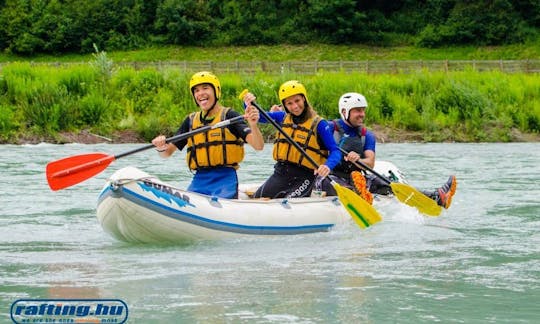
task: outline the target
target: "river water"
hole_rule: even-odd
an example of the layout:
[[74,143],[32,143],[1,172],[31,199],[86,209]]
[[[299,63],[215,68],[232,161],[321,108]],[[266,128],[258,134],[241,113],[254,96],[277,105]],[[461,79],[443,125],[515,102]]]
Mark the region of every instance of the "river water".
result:
[[[53,192],[47,186],[44,169],[48,162],[72,155],[94,152],[117,154],[137,148],[141,144],[119,145],[1,145],[0,226],[0,323],[10,323],[10,307],[17,299],[110,298],[123,300],[129,308],[128,323],[413,323],[422,322],[533,323],[540,317],[540,143],[513,143],[509,144],[378,144],[378,158],[394,162],[405,174],[410,183],[419,189],[439,187],[452,172],[458,179],[458,189],[451,208],[438,217],[422,217],[411,208],[397,202],[381,211],[385,220],[364,231],[351,222],[330,232],[285,237],[251,238],[183,245],[136,245],[116,241],[103,231],[95,217],[96,199],[107,177],[123,166],[133,165],[176,185],[185,186],[191,178],[181,154],[169,160],[161,160],[152,149],[116,160],[101,173],[73,187]],[[248,150],[246,159],[239,171],[241,182],[263,181],[272,171],[271,144],[262,153]]]

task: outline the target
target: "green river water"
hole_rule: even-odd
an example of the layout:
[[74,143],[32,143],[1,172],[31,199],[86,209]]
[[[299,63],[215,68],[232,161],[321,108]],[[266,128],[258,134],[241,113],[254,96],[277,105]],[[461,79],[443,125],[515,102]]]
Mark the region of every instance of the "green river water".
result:
[[[152,149],[119,159],[98,175],[76,186],[54,192],[48,188],[44,172],[47,162],[73,155],[92,152],[119,154],[142,145],[0,145],[0,162],[0,323],[11,323],[10,308],[18,299],[121,299],[129,307],[128,323],[407,323],[430,322],[455,323],[536,323],[540,317],[540,143],[514,143],[510,144],[378,144],[377,158],[394,162],[406,175],[409,183],[420,189],[439,187],[451,173],[458,177],[458,189],[451,208],[438,217],[422,217],[411,208],[396,202],[379,211],[385,220],[364,231],[351,222],[329,232],[284,237],[250,238],[185,245],[136,245],[116,241],[102,230],[95,215],[97,197],[107,177],[123,166],[134,165],[177,186],[186,186],[191,178],[182,155],[162,161]],[[262,182],[272,171],[271,144],[262,152],[247,151],[247,158],[238,172],[242,182]]]

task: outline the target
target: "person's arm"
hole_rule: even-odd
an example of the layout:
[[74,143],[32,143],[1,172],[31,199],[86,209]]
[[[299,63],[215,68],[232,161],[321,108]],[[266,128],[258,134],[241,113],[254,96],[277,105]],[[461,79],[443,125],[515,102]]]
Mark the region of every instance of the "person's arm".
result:
[[[167,158],[171,156],[177,149],[182,149],[187,143],[187,139],[182,140],[172,143],[165,143],[166,137],[163,135],[159,135],[152,140],[152,145],[156,146],[156,150],[162,158]],[[189,115],[184,121],[179,129],[175,135],[186,133],[189,131]]]
[[254,107],[250,105],[246,109],[245,113],[245,117],[251,130],[250,134],[247,134],[245,138],[246,142],[252,146],[256,150],[262,150],[264,147],[264,139],[262,134],[257,124],[259,120],[259,111]]
[[[268,113],[266,114],[280,125],[283,121],[286,113],[285,110],[284,112],[281,105],[273,105]],[[251,103],[256,100],[256,99],[255,95],[249,92],[244,96],[244,107],[247,111],[247,108],[252,107],[256,109]],[[261,123],[269,123],[268,119],[267,121],[265,117],[266,116],[260,116],[258,122]]]
[[166,137],[163,135],[159,135],[152,140],[152,145],[156,146],[156,150],[161,157],[163,158],[167,158],[171,156],[177,149],[178,148],[174,145],[169,143],[166,143]]
[[[249,112],[244,115],[246,119],[250,120],[249,122],[255,126],[252,126],[247,123],[243,119],[243,121],[228,125],[227,128],[231,131],[233,135],[243,140],[249,144],[256,150],[262,150],[264,146],[264,139],[260,130],[257,125],[258,111],[255,107],[252,107],[253,110],[249,109]],[[231,109],[227,112],[226,119],[231,119],[241,115],[232,109]]]
[[[282,124],[284,119],[285,119],[286,112],[284,111],[269,111],[271,112],[267,112],[268,116],[278,123],[280,125]],[[270,122],[266,120],[264,116],[261,116],[260,120],[258,121],[261,123],[268,123]]]
[[364,151],[364,158],[360,158],[360,155],[356,152],[352,151],[347,154],[344,158],[346,161],[357,162],[359,161],[365,164],[371,168],[374,168],[376,155],[375,153],[376,141],[375,135],[372,132],[368,131],[365,136]]
[[326,120],[321,120],[317,127],[318,136],[322,141],[325,147],[329,152],[329,156],[325,162],[317,169],[315,173],[323,177],[327,176],[336,165],[340,162],[342,158],[342,154],[339,149],[334,139],[333,134],[333,128],[331,128]]
[[375,164],[375,152],[371,150],[365,150],[364,152],[365,158],[358,160],[373,169]]

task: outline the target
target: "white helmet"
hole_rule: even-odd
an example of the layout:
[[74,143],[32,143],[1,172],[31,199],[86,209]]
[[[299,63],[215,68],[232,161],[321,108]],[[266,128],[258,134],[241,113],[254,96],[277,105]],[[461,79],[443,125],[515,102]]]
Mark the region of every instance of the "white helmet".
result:
[[358,93],[350,92],[352,93],[347,93],[343,94],[339,100],[339,104],[338,105],[339,109],[339,113],[344,121],[347,121],[349,117],[349,113],[351,109],[356,108],[367,107],[368,105],[366,100],[364,96]]

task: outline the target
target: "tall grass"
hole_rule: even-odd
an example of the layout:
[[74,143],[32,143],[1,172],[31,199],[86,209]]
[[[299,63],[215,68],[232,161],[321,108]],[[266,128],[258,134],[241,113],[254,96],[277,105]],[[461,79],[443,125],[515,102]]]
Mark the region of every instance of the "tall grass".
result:
[[[165,46],[145,48],[132,51],[113,51],[106,55],[115,62],[149,62],[173,60],[202,61],[262,61],[266,60],[275,62],[290,61],[333,61],[380,60],[490,60],[516,60],[537,59],[540,55],[540,40],[535,40],[522,44],[516,44],[501,46],[458,46],[438,48],[424,48],[413,46],[392,46],[378,47],[355,44],[341,45],[321,44],[297,45],[270,45],[221,47],[217,46],[207,47],[175,46]],[[19,57],[4,53],[0,53],[0,62],[21,61],[21,60],[37,62],[78,62],[96,59],[96,54],[81,55],[67,54],[60,57],[56,55],[43,55],[28,57]]]
[[[403,130],[421,132],[424,141],[513,141],[512,133],[514,129],[527,133],[540,133],[540,75],[494,73],[469,71],[445,73],[420,72],[411,74],[389,74],[373,75],[362,73],[335,73],[321,72],[315,75],[299,75],[263,74],[249,75],[227,74],[219,75],[223,90],[222,103],[241,112],[242,102],[236,97],[245,88],[256,94],[258,103],[267,108],[278,102],[277,89],[285,80],[298,79],[306,86],[309,99],[320,115],[329,119],[338,118],[337,102],[342,93],[354,91],[365,95],[369,104],[366,123],[368,127],[380,125]],[[59,131],[74,131],[85,129],[107,136],[120,129],[132,129],[148,140],[160,133],[171,135],[189,112],[197,110],[188,86],[190,76],[175,70],[135,70],[131,68],[114,69],[111,65],[106,71],[93,64],[59,68],[47,66],[32,66],[28,63],[13,63],[4,67],[0,76],[0,139],[8,143],[22,134],[49,135],[52,139]],[[270,128],[265,128],[266,136],[274,131]]]

